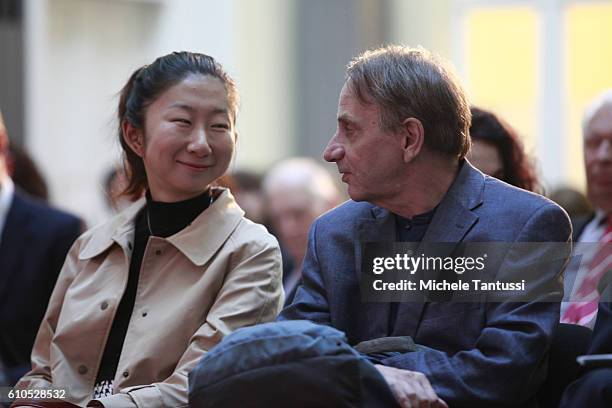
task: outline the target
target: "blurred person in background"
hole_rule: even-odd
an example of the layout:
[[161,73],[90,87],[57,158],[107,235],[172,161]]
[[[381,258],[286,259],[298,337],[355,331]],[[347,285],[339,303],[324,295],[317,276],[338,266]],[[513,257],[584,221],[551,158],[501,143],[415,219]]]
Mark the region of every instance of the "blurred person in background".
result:
[[[0,370],[4,371],[0,377],[5,377],[1,386],[11,386],[30,369],[30,356],[35,338],[54,286],[68,250],[81,232],[83,224],[77,217],[51,207],[44,202],[27,194],[11,179],[15,168],[15,156],[9,155],[9,139],[3,119],[0,112]],[[36,173],[34,179],[41,181],[40,174]],[[24,174],[22,166],[19,174]]]
[[515,186],[533,192],[541,193],[542,189],[538,181],[533,164],[524,150],[523,144],[517,132],[506,122],[492,112],[476,107],[471,107],[472,119],[470,130],[472,145],[467,158],[473,165],[484,173]]
[[[568,386],[564,393],[560,408],[576,408],[580,407],[597,408],[608,408],[612,406],[612,363],[609,359],[607,365],[603,364],[600,366],[594,365],[586,368],[581,377]],[[596,321],[590,346],[587,355],[600,355],[604,354],[608,356],[612,355],[612,284],[608,284],[608,286],[602,289],[602,299],[606,300],[599,303]]]
[[301,276],[302,262],[306,251],[309,230],[312,223],[317,217],[341,203],[342,197],[337,186],[328,172],[314,160],[309,158],[291,158],[280,162],[271,168],[265,176],[263,184],[270,218],[273,229],[278,235],[281,246],[284,250],[283,257],[283,283],[286,295],[286,303],[290,303],[295,289]]
[[265,208],[265,202],[264,194],[262,190],[262,176],[256,172],[248,170],[237,170],[223,176],[219,181],[219,185],[229,188],[234,196],[237,203],[245,212],[245,217],[257,223],[267,226],[269,222]]
[[575,219],[577,217],[589,217],[593,212],[593,208],[588,199],[582,192],[570,187],[560,187],[553,190],[548,196],[551,200],[555,202],[565,209],[571,219]]
[[273,320],[282,304],[281,259],[277,241],[263,227],[248,220],[227,189],[212,187],[214,182],[225,173],[234,154],[236,138],[235,125],[239,94],[234,82],[215,59],[203,54],[180,52],[163,56],[135,71],[122,90],[118,110],[118,135],[127,163],[128,186],[125,193],[138,200],[109,221],[85,233],[72,247],[52,296],[32,353],[32,368],[15,387],[31,390],[53,386],[68,389],[66,399],[72,403],[86,406],[157,408],[187,406],[187,375],[203,355],[234,329]]
[[104,178],[104,199],[109,213],[113,215],[127,208],[131,203],[135,201],[135,198],[122,194],[129,185],[129,180],[122,165],[115,165],[107,172]]
[[612,158],[612,88],[597,96],[590,104],[585,111],[582,124],[584,160],[588,199],[595,210],[589,214],[572,218],[574,243],[598,243],[584,253],[580,269],[573,268],[565,277],[565,297],[561,307],[561,322],[576,324],[592,328],[596,320],[599,296],[598,285],[612,265],[608,258],[612,249]]
[[9,152],[13,167],[11,177],[15,185],[19,187],[31,196],[46,201],[48,200],[48,188],[45,180],[37,165],[24,148],[10,145]]

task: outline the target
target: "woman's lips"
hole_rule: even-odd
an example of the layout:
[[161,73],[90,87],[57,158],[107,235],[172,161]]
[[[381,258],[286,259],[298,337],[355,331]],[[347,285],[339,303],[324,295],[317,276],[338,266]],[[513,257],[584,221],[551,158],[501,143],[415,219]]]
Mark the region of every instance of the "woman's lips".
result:
[[187,167],[194,170],[199,171],[203,171],[212,166],[209,165],[207,165],[196,163],[192,163],[180,161],[177,162]]

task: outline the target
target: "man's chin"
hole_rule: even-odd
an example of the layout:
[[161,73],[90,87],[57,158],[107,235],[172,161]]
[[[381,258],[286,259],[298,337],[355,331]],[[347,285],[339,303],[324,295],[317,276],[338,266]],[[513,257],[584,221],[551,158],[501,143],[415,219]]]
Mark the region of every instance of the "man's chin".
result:
[[350,184],[347,191],[349,197],[354,201],[358,202],[363,201],[368,201],[368,198],[370,196],[361,191],[356,189],[351,188]]

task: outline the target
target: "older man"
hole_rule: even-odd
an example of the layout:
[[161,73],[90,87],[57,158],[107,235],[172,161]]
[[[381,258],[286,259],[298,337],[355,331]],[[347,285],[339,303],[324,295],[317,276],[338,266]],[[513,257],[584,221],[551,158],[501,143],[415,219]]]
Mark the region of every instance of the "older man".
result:
[[[380,356],[378,368],[403,406],[418,406],[419,401],[441,404],[426,391],[429,382],[439,397],[451,406],[534,406],[534,395],[545,375],[547,351],[559,317],[560,279],[562,265],[542,273],[539,284],[554,290],[534,300],[520,303],[506,301],[470,303],[440,302],[364,302],[360,296],[359,273],[363,252],[361,243],[405,241],[430,243],[505,242],[568,242],[571,230],[567,216],[561,208],[545,198],[513,187],[482,174],[463,159],[469,148],[470,111],[466,96],[450,70],[439,60],[423,49],[390,46],[364,53],[349,64],[346,82],[341,90],[337,116],[337,129],[324,152],[325,160],[336,163],[352,200],[322,216],[312,226],[302,273],[302,282],[292,303],[280,315],[281,320],[306,319],[333,326],[345,332],[350,344],[396,336],[410,336],[417,343],[416,351],[396,352]],[[521,260],[509,254],[503,268],[511,273],[520,267]]]
[[82,225],[78,218],[50,207],[46,204],[30,197],[15,187],[10,177],[10,162],[8,152],[8,136],[0,113],[0,369],[4,368],[5,383],[0,385],[12,385],[30,369],[30,353],[50,296],[68,250],[81,231]]
[[592,341],[587,354],[601,356],[608,355],[608,362],[597,364],[587,367],[582,376],[568,386],[564,394],[560,407],[563,408],[586,407],[593,408],[609,408],[612,404],[612,362],[609,357],[612,353],[612,301],[612,285],[608,285],[607,288],[602,290],[602,298],[609,300],[599,304],[599,310],[594,328]]
[[561,310],[561,322],[577,324],[593,328],[597,315],[599,294],[598,287],[601,279],[612,267],[612,263],[606,259],[612,254],[612,219],[610,215],[612,211],[612,89],[601,93],[586,109],[583,120],[583,142],[588,198],[595,210],[590,216],[573,219],[575,241],[581,243],[598,243],[584,250],[583,266],[576,275],[567,275],[565,281],[566,299],[573,302],[563,302]]

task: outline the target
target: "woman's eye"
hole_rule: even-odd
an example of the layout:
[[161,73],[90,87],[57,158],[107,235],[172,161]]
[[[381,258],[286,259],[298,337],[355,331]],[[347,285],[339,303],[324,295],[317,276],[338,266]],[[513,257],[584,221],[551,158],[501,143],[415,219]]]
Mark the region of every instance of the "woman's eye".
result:
[[217,123],[212,125],[212,128],[215,129],[220,130],[218,129],[225,130],[229,130],[229,125],[224,123]]

